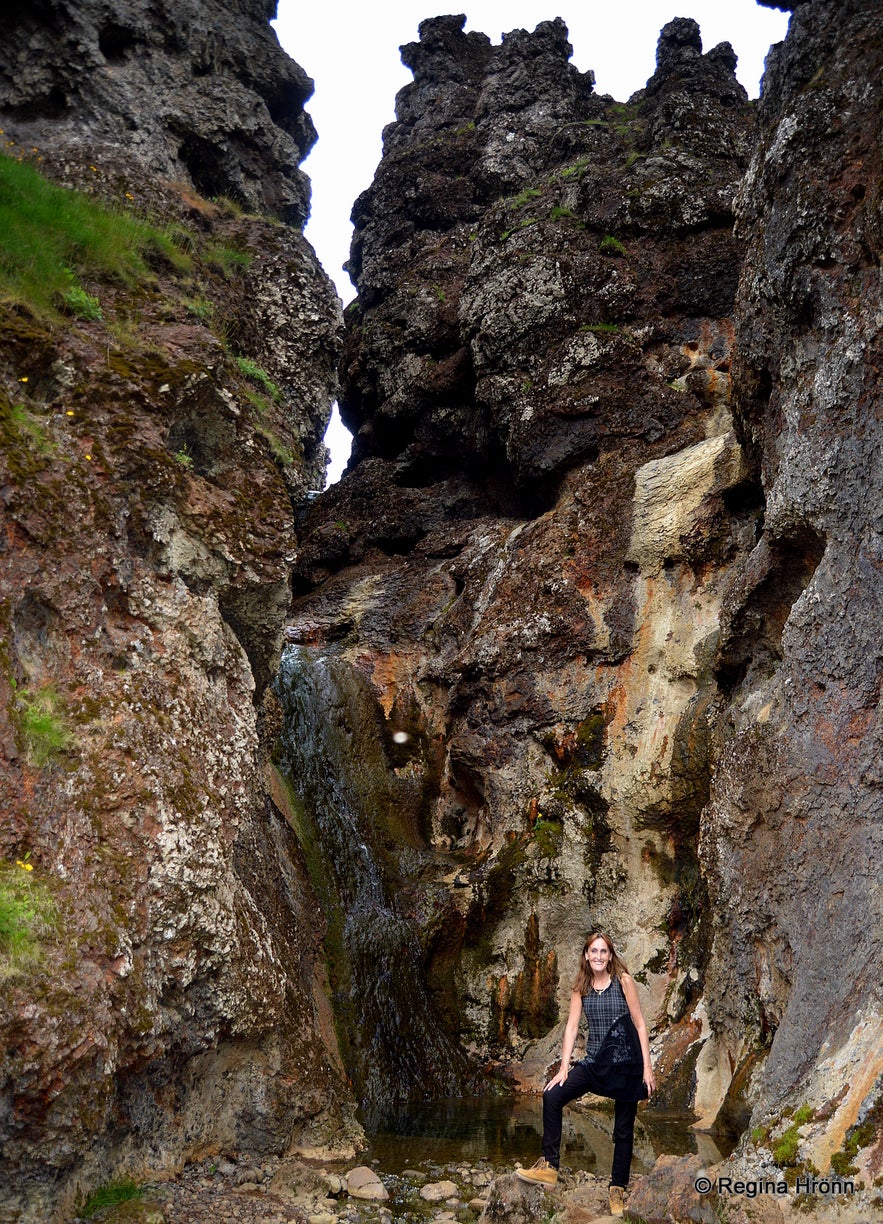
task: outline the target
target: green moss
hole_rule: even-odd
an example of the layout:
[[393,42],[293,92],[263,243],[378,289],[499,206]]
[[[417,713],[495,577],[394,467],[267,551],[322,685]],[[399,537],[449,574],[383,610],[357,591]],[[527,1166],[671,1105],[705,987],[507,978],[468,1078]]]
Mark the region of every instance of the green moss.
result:
[[606,323],[597,323],[593,324],[585,324],[580,326],[579,331],[585,333],[590,333],[607,334],[611,335],[620,334],[622,329],[617,325]]
[[81,1217],[88,1219],[93,1217],[103,1210],[126,1202],[142,1198],[144,1194],[144,1189],[131,1179],[117,1179],[102,1186],[93,1191],[79,1211]]
[[323,944],[330,985],[334,996],[335,1029],[345,1065],[353,1065],[348,1034],[354,1023],[350,989],[352,973],[344,936],[346,921],[346,913],[337,891],[332,873],[325,858],[320,831],[311,818],[308,809],[296,792],[288,778],[274,764],[273,771],[284,798],[284,816],[295,835],[303,853],[309,878],[317,897],[326,926]]
[[573,177],[582,177],[582,176],[589,164],[590,159],[587,156],[579,159],[571,165],[564,168],[559,172],[559,178],[566,179]]
[[52,684],[46,684],[37,689],[24,689],[17,692],[13,717],[18,727],[29,763],[41,768],[70,748],[72,740],[67,724],[65,704]]
[[239,371],[255,384],[261,387],[272,400],[278,403],[283,399],[280,389],[258,363],[248,357],[238,356],[234,360]]
[[55,930],[57,923],[57,909],[48,885],[35,873],[26,855],[22,861],[0,864],[0,980],[38,965],[42,957],[41,942]]
[[848,1130],[842,1151],[832,1154],[831,1161],[831,1169],[841,1177],[849,1177],[857,1174],[858,1168],[854,1161],[860,1149],[869,1146],[876,1139],[876,1127],[873,1120],[869,1120],[862,1124],[856,1124]]
[[599,249],[602,254],[618,257],[625,256],[627,252],[623,243],[613,235],[605,234],[599,245]]
[[772,1152],[775,1163],[781,1167],[795,1166],[800,1139],[797,1125],[790,1125],[780,1137],[773,1141]]
[[535,822],[533,830],[533,838],[542,858],[550,859],[556,857],[560,852],[563,835],[563,825],[560,821],[553,819],[548,819],[540,815]]

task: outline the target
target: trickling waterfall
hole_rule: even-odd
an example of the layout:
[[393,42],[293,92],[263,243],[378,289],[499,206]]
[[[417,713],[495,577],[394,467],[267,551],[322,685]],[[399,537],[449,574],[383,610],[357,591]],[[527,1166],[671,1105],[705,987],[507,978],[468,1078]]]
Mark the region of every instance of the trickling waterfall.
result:
[[301,841],[328,926],[326,946],[334,991],[333,999],[344,1058],[368,1119],[393,1101],[462,1094],[468,1075],[467,1061],[440,1027],[424,979],[420,948],[415,929],[400,910],[394,870],[379,853],[378,824],[394,824],[395,784],[385,756],[377,708],[363,681],[349,666],[306,647],[292,646],[284,654],[276,685],[285,714],[281,765],[301,806]]

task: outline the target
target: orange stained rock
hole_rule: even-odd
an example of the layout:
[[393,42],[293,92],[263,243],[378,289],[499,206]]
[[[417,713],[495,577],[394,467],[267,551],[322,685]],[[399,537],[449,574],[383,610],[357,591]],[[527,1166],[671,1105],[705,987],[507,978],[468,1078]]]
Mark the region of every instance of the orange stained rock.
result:
[[391,652],[387,654],[371,656],[371,679],[378,701],[384,712],[385,717],[389,718],[399,689],[402,677],[410,675],[412,668],[412,660],[408,657]]
[[814,1145],[814,1161],[824,1173],[829,1170],[832,1155],[844,1148],[848,1131],[858,1122],[862,1107],[866,1105],[876,1084],[883,1073],[883,1017],[874,1016],[861,1021],[853,1032],[850,1044],[860,1048],[864,1051],[863,1057],[850,1059],[850,1080],[846,1094],[824,1131]]

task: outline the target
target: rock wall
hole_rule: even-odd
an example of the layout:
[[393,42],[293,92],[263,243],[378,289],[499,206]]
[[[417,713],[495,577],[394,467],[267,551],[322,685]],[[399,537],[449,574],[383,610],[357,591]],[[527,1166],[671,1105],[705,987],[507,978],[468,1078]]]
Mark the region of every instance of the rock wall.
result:
[[561,21],[509,34],[498,48],[454,17],[429,20],[402,53],[415,81],[400,93],[374,184],[355,204],[351,267],[360,295],[348,312],[341,408],[357,439],[348,474],[312,508],[296,562],[294,640],[368,683],[386,741],[387,787],[408,779],[388,819],[410,830],[409,850],[387,865],[391,888],[422,934],[427,980],[449,1031],[479,1060],[535,1087],[552,1063],[581,937],[594,926],[610,930],[640,982],[662,1080],[658,1106],[692,1106],[701,1125],[753,1131],[780,1162],[879,1174],[879,897],[875,891],[877,672],[877,351],[879,344],[879,6],[811,0],[797,7],[788,41],[770,57],[762,103],[748,106],[727,43],[703,54],[696,23],[677,19],[661,32],[656,74],[627,104],[595,95],[591,76],[573,70]]
[[357,435],[351,471],[310,510],[296,563],[297,640],[348,664],[371,686],[385,733],[389,776],[410,782],[389,818],[411,831],[409,849],[389,871],[403,911],[417,916],[436,1007],[473,1056],[536,1086],[559,1046],[555,1028],[586,929],[609,928],[642,984],[646,1008],[668,1037],[668,1103],[693,1101],[696,1055],[708,1032],[702,997],[706,966],[704,882],[697,859],[697,832],[708,789],[713,667],[722,597],[733,565],[754,547],[761,497],[749,474],[729,413],[732,312],[740,259],[731,210],[750,150],[751,112],[726,43],[704,54],[695,22],[672,21],[660,37],[657,70],[645,89],[625,104],[595,94],[591,77],[574,70],[562,21],[508,34],[499,48],[463,29],[461,17],[423,22],[419,42],[402,49],[415,81],[400,93],[375,183],[356,203],[352,264],[360,295],[349,311],[340,408]]
[[295,838],[271,796],[275,705],[266,695],[289,602],[297,507],[325,473],[323,435],[335,390],[341,307],[302,234],[272,216],[300,221],[307,211],[306,182],[295,166],[313,131],[302,106],[311,84],[275,43],[267,5],[120,5],[26,5],[4,11],[0,102],[5,152],[124,211],[168,228],[177,257],[153,255],[143,277],[129,283],[97,275],[84,286],[100,305],[100,318],[37,314],[12,301],[0,306],[0,493],[3,508],[0,685],[0,860],[54,897],[58,919],[38,961],[15,967],[0,955],[0,1188],[0,1219],[60,1219],[86,1191],[114,1174],[174,1169],[187,1158],[219,1151],[351,1150],[352,1103],[343,1083],[324,985],[321,923]]
[[207,0],[145,4],[142,0],[44,0],[8,6],[0,18],[0,110],[21,143],[50,149],[57,156],[101,166],[110,159],[165,180],[191,183],[204,197],[228,196],[251,209],[271,212],[296,225],[303,225],[309,211],[309,183],[298,165],[315,141],[315,129],[303,106],[313,89],[311,78],[283,52],[268,21],[275,15],[275,0],[237,0],[233,5]]
[[768,60],[755,150],[740,196],[738,233],[746,252],[737,310],[736,414],[739,432],[767,497],[763,533],[725,597],[718,668],[727,703],[710,805],[703,819],[702,859],[709,882],[714,934],[709,985],[713,1022],[737,1060],[758,1042],[770,1048],[756,1087],[755,1123],[810,1107],[813,1119],[801,1129],[800,1158],[827,1170],[832,1155],[864,1149],[855,1167],[870,1186],[881,1163],[881,898],[877,881],[881,847],[878,768],[880,733],[880,477],[879,473],[881,182],[880,117],[883,17],[877,4],[813,2],[795,7],[788,39]]

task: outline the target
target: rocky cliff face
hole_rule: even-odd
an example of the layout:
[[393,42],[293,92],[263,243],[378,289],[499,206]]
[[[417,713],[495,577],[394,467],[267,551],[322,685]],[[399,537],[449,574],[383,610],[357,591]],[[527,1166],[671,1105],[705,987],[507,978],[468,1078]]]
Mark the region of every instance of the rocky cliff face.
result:
[[[325,471],[322,438],[335,388],[340,304],[299,231],[272,218],[303,218],[307,192],[296,163],[312,132],[302,106],[310,83],[274,42],[266,6],[146,5],[26,5],[4,13],[0,101],[6,153],[87,190],[96,210],[104,203],[162,226],[168,242],[128,281],[86,271],[74,317],[6,301],[0,312],[2,666],[0,670],[3,897],[51,894],[57,918],[40,960],[13,965],[3,951],[0,1218],[46,1221],[111,1173],[175,1164],[224,1145],[251,1151],[345,1147],[349,1113],[322,987],[321,926],[294,838],[269,796],[265,761],[276,730],[264,691],[276,664],[296,538],[295,507]],[[233,197],[251,213],[205,195]]]
[[764,484],[764,534],[739,570],[724,603],[718,671],[727,706],[720,725],[721,749],[702,832],[702,860],[710,885],[714,932],[709,991],[715,1028],[741,1057],[758,1038],[771,1049],[756,1086],[758,1119],[809,1106],[814,1118],[801,1132],[801,1156],[825,1170],[833,1154],[865,1149],[854,1166],[869,1185],[880,1172],[881,1007],[878,777],[880,645],[877,625],[881,498],[878,472],[881,320],[881,161],[879,129],[883,19],[876,3],[796,5],[788,39],[769,60],[755,152],[740,194],[738,235],[746,252],[737,310],[736,418],[753,470]]
[[[806,0],[770,62],[762,104],[748,105],[727,43],[704,52],[695,22],[677,19],[662,30],[654,77],[626,104],[595,94],[591,75],[574,71],[560,20],[491,43],[450,16],[427,21],[403,53],[415,82],[401,93],[374,184],[357,202],[351,266],[360,290],[343,338],[341,410],[358,437],[349,473],[302,517],[304,490],[317,484],[339,345],[337,303],[297,229],[307,198],[295,161],[311,140],[304,75],[274,45],[264,5],[241,7],[232,26],[215,6],[43,5],[3,19],[1,106],[7,150],[100,199],[173,227],[134,280],[84,273],[85,315],[2,305],[2,739],[0,879],[55,905],[39,960],[2,960],[2,1218],[51,1219],[103,1176],[225,1149],[339,1151],[353,1132],[347,1075],[365,1101],[460,1090],[490,1070],[535,1087],[557,1055],[559,1019],[587,928],[609,929],[641,985],[662,1083],[658,1101],[742,1132],[748,1176],[768,1161],[879,1177],[880,1046],[877,773],[878,436],[881,16],[870,0]],[[297,600],[280,671],[272,685],[293,580]]]
[[353,471],[314,506],[296,563],[300,641],[347,663],[374,693],[392,779],[409,779],[389,818],[409,830],[423,866],[390,868],[403,908],[419,916],[429,980],[451,1033],[482,1060],[497,1061],[534,1085],[554,1055],[555,1025],[586,929],[601,925],[622,942],[684,1082],[668,1082],[671,1101],[693,1100],[694,1062],[708,1029],[701,999],[706,968],[704,881],[697,858],[697,826],[708,792],[713,666],[722,597],[732,566],[755,545],[760,499],[733,431],[729,408],[734,299],[741,257],[732,233],[734,200],[750,149],[751,114],[728,44],[704,53],[695,22],[673,21],[660,38],[656,74],[628,104],[595,95],[591,78],[573,70],[561,21],[510,34],[498,48],[453,17],[424,22],[420,41],[402,51],[416,78],[400,95],[375,184],[356,204],[352,265],[361,295],[349,312],[341,405],[357,436]]
[[[401,93],[374,184],[357,202],[351,265],[360,296],[348,313],[341,406],[358,438],[349,474],[313,508],[296,562],[298,651],[345,668],[376,704],[378,788],[360,815],[365,841],[410,847],[385,856],[389,891],[420,932],[427,982],[448,1032],[477,1057],[535,1085],[556,1055],[558,1021],[586,929],[609,929],[638,977],[654,1029],[664,1105],[691,1105],[702,1122],[744,1129],[750,1113],[776,1158],[827,1169],[856,1155],[865,1175],[877,1176],[879,922],[874,888],[877,689],[875,587],[879,213],[879,13],[872,3],[799,5],[787,43],[772,57],[756,121],[735,78],[728,44],[703,54],[696,24],[679,19],[662,30],[655,76],[626,104],[601,96],[571,65],[561,22],[509,34],[498,48],[453,17],[423,22],[419,42],[402,49],[415,81]],[[791,1125],[799,1154],[777,1142]]]
[[80,166],[118,162],[131,173],[136,166],[153,178],[190,183],[205,197],[227,196],[252,209],[266,210],[301,226],[309,212],[309,184],[298,165],[315,141],[315,131],[303,104],[312,92],[312,80],[281,49],[268,21],[276,14],[274,0],[238,0],[234,5],[205,0],[145,5],[141,0],[36,1],[8,7],[0,19],[0,109],[20,143],[45,149]]

